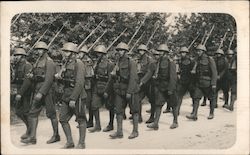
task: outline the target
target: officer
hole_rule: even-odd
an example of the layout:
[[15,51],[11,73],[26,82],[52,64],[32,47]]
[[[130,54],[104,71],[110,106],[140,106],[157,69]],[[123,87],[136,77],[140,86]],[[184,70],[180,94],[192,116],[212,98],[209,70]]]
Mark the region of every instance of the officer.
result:
[[233,50],[228,50],[227,57],[229,64],[228,80],[230,81],[229,84],[229,86],[231,91],[230,104],[227,106],[226,107],[228,110],[233,111],[234,109],[234,104],[236,100],[237,96],[237,56],[234,52]]
[[214,117],[214,110],[216,102],[215,95],[216,91],[216,87],[217,75],[216,65],[213,58],[206,55],[205,50],[206,52],[206,48],[205,46],[201,44],[197,46],[197,55],[198,55],[196,71],[196,77],[197,79],[195,83],[195,89],[193,95],[193,110],[191,114],[186,116],[189,119],[194,120],[198,120],[197,116],[199,104],[200,99],[204,96],[208,98],[210,101],[210,112],[208,118],[209,119],[213,119]]
[[194,89],[194,77],[192,73],[191,72],[194,66],[194,61],[190,59],[189,54],[189,50],[188,48],[184,46],[185,47],[181,47],[180,51],[181,55],[180,65],[179,63],[180,68],[179,69],[180,77],[178,81],[177,88],[177,94],[178,98],[177,109],[178,114],[179,114],[181,105],[182,103],[183,96],[187,93],[185,92],[189,92],[191,97],[192,97]]
[[214,107],[217,107],[217,104],[218,92],[221,88],[222,89],[224,97],[225,104],[224,102],[223,108],[224,108],[228,105],[229,91],[228,71],[228,62],[224,55],[224,51],[222,49],[218,49],[215,53],[215,60],[217,71],[217,76],[216,93],[216,106]]
[[153,107],[152,105],[154,105],[154,100],[151,89],[151,84],[150,86],[151,81],[156,65],[155,66],[156,62],[152,59],[154,58],[147,56],[148,50],[146,46],[147,45],[142,44],[138,47],[137,52],[139,57],[137,64],[137,69],[140,82],[139,87],[140,85],[139,100],[140,105],[139,118],[139,123],[142,122],[141,110],[142,108],[142,101],[145,96],[149,99],[150,105],[151,103],[151,112],[152,110],[150,117],[146,122],[147,123],[152,123],[154,120],[154,106]]
[[86,102],[86,106],[88,110],[89,115],[87,123],[87,128],[93,127],[93,112],[91,107],[92,97],[92,89],[94,73],[93,66],[93,62],[89,55],[88,51],[87,46],[83,46],[79,51],[78,56],[79,59],[81,59],[85,66],[86,72],[85,79],[85,83],[84,87],[87,94]]
[[177,118],[178,117],[177,112],[176,106],[177,106],[176,86],[177,80],[177,76],[175,63],[171,60],[169,58],[167,54],[168,54],[169,50],[167,45],[165,44],[160,44],[156,52],[154,53],[157,61],[157,65],[153,77],[155,85],[155,114],[154,122],[146,126],[149,128],[151,128],[158,131],[159,125],[158,126],[159,121],[162,107],[166,101],[169,104],[173,111],[172,112],[174,119],[173,118],[173,123],[170,127],[170,129],[173,129],[178,127],[178,123]]
[[29,122],[31,130],[29,137],[27,139],[23,139],[21,142],[28,144],[36,144],[36,133],[38,122],[38,117],[43,107],[43,105],[45,105],[47,117],[50,118],[52,124],[53,130],[53,135],[50,140],[47,141],[48,144],[60,141],[60,137],[58,131],[58,121],[56,116],[56,112],[55,105],[53,101],[53,96],[52,98],[53,93],[51,87],[53,83],[55,71],[55,65],[52,59],[48,56],[47,51],[48,53],[48,47],[46,43],[44,42],[38,42],[35,47],[36,56],[38,56],[32,70],[27,76],[33,82],[34,86],[32,102],[31,108],[29,112]]
[[31,84],[30,80],[27,80],[26,74],[28,74],[32,67],[32,66],[26,59],[27,54],[23,48],[16,48],[14,53],[14,57],[15,63],[14,61],[15,66],[14,69],[15,75],[11,83],[11,86],[12,90],[15,90],[13,94],[14,96],[15,94],[15,112],[18,117],[23,121],[26,127],[26,131],[21,137],[21,139],[27,139],[30,133],[30,126],[28,122],[28,115],[30,108]]
[[109,76],[113,68],[113,64],[109,61],[106,55],[107,54],[106,47],[103,45],[99,45],[95,47],[94,52],[96,53],[97,59],[96,63],[94,67],[94,71],[95,75],[93,89],[92,104],[92,108],[95,119],[95,124],[94,128],[93,128],[88,131],[92,132],[101,131],[101,125],[100,123],[99,108],[103,107],[102,106],[104,102],[109,110],[110,115],[110,120],[109,124],[103,131],[105,132],[113,130],[113,126],[114,112],[113,106],[107,106],[108,105],[106,102],[108,102],[108,97],[106,93],[105,94],[103,93],[108,91],[106,91],[106,87],[108,82]]
[[64,52],[66,60],[65,64],[62,67],[62,72],[57,73],[55,76],[59,81],[63,83],[64,87],[64,92],[62,96],[62,104],[60,110],[59,120],[66,136],[67,142],[63,148],[66,149],[74,147],[74,143],[72,137],[69,121],[74,113],[76,116],[76,120],[79,126],[79,141],[76,147],[78,149],[84,149],[85,147],[86,124],[86,120],[85,109],[86,99],[87,95],[84,88],[85,76],[85,66],[81,60],[77,59],[76,55],[78,51],[76,44],[68,42],[63,45],[62,51]]
[[115,66],[111,73],[114,82],[113,86],[115,97],[114,101],[115,105],[115,110],[117,121],[117,132],[114,133],[109,136],[114,139],[117,138],[123,138],[123,131],[122,127],[123,115],[126,103],[127,102],[129,102],[130,111],[131,111],[133,118],[133,130],[129,137],[127,138],[132,139],[138,137],[139,133],[138,134],[139,106],[138,94],[139,90],[139,79],[138,79],[136,63],[130,58],[125,54],[129,51],[128,44],[122,42],[117,45],[116,49],[119,55],[118,61],[117,61]]

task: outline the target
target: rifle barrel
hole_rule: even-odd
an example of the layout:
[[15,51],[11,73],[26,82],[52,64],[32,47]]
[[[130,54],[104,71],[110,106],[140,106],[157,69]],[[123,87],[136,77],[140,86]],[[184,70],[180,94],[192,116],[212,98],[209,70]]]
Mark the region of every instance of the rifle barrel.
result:
[[131,38],[128,43],[129,46],[130,44],[140,29],[144,23],[146,19],[146,15],[145,17],[141,24],[140,25]]
[[88,50],[88,53],[95,45],[102,37],[107,31],[106,29],[102,34],[91,46]]
[[137,40],[135,44],[133,46],[128,53],[131,53],[135,47],[139,42],[145,33],[145,30]]
[[55,39],[60,33],[67,23],[69,21],[66,21],[62,26],[60,29],[53,38],[48,45],[49,48],[50,46],[53,42]]
[[151,40],[159,27],[159,24],[157,24],[156,27],[153,32],[146,44],[146,46],[148,46]]
[[118,39],[124,34],[127,29],[128,28],[125,28],[114,41],[110,44],[106,50],[107,51],[111,48]]
[[192,41],[188,47],[189,50],[198,38],[200,35],[200,33],[199,33],[196,38]]

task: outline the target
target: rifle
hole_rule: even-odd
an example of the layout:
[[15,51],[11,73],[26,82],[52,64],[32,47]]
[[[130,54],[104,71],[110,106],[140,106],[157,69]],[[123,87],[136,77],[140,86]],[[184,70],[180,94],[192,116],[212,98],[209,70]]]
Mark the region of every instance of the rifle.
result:
[[139,31],[142,26],[145,22],[146,19],[146,15],[144,19],[142,22],[135,32],[131,38],[128,43],[129,46],[130,44],[136,35]]
[[222,39],[221,40],[221,41],[218,48],[219,49],[222,47],[224,40],[225,42],[226,36],[228,32],[225,32],[225,33]]
[[156,26],[148,41],[147,40],[146,46],[148,46],[151,41],[151,40],[159,27],[159,23],[157,21]]
[[96,27],[95,29],[91,31],[89,35],[84,39],[78,47],[78,50],[81,49],[81,48],[90,36],[95,33],[95,32],[100,26],[104,21],[103,19]]
[[158,61],[157,64],[157,66],[153,76],[153,79],[157,79],[158,77],[159,70],[160,66],[160,61]]
[[49,26],[45,31],[33,45],[29,50],[27,53],[29,53],[32,49],[33,51],[33,49],[38,42],[39,42],[49,29]]
[[135,47],[139,42],[145,33],[145,30],[137,40],[133,46],[128,53],[132,53],[132,52]]
[[18,14],[17,16],[11,24],[12,26],[14,24],[21,15],[22,14]]
[[107,31],[108,30],[105,30],[100,37],[96,39],[96,40],[87,51],[87,54],[96,44],[103,36]]
[[202,36],[201,45],[203,43],[207,34],[207,30],[206,29],[203,37]]
[[230,41],[228,49],[229,51],[231,48],[231,46],[234,40],[235,34],[233,32],[233,35]]
[[188,47],[189,50],[198,38],[200,35],[200,33],[199,33],[196,38],[192,41]]
[[208,34],[203,43],[203,45],[206,45],[206,43],[208,40],[211,34],[212,33],[215,26],[214,24]]
[[124,34],[127,29],[128,28],[125,28],[114,41],[110,44],[106,50],[107,51],[111,48],[118,39]]
[[65,26],[68,22],[67,20],[62,26],[60,29],[52,39],[48,45],[48,47],[52,44],[55,39],[60,33]]

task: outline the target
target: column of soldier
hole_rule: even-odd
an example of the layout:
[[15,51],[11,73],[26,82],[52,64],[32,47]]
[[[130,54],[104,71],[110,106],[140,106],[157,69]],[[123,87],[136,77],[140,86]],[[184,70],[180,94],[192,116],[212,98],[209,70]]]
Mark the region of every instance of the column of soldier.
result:
[[[155,30],[147,43],[139,45],[133,54],[132,50],[135,46],[129,49],[130,44],[139,29],[135,33],[128,43],[120,42],[115,48],[116,52],[108,59],[107,52],[118,40],[124,33],[126,29],[107,47],[102,44],[96,45],[100,39],[107,31],[100,36],[90,48],[84,45],[87,40],[101,24],[99,24],[79,46],[71,42],[64,43],[61,50],[65,58],[60,62],[52,59],[49,55],[49,47],[61,30],[56,35],[48,45],[44,42],[40,41],[41,38],[35,43],[32,55],[36,61],[32,63],[27,61],[27,52],[22,48],[16,48],[14,54],[15,61],[11,65],[11,86],[13,89],[12,95],[14,95],[15,109],[16,115],[26,124],[26,131],[21,137],[21,142],[27,144],[36,144],[37,140],[36,134],[38,123],[38,117],[43,107],[45,107],[47,117],[50,118],[53,130],[53,136],[47,141],[47,145],[61,140],[58,131],[58,122],[60,122],[66,137],[65,149],[72,148],[85,149],[85,142],[86,128],[90,128],[88,132],[97,132],[101,131],[100,115],[99,109],[104,105],[109,110],[109,122],[102,132],[108,132],[114,130],[114,119],[116,115],[117,127],[115,132],[109,136],[113,139],[123,138],[123,120],[126,119],[125,108],[129,105],[133,127],[132,131],[128,138],[131,139],[138,137],[138,123],[142,123],[142,100],[147,96],[151,109],[147,111],[151,114],[147,122],[147,127],[157,131],[159,127],[159,121],[163,105],[167,102],[167,108],[164,112],[172,112],[173,116],[173,122],[170,128],[173,129],[178,127],[178,117],[183,96],[189,91],[193,104],[193,109],[190,115],[186,115],[187,119],[196,121],[200,99],[204,96],[208,98],[210,102],[210,108],[208,119],[214,119],[214,110],[217,106],[217,101],[218,91],[222,89],[223,91],[225,103],[223,107],[233,111],[234,105],[236,98],[236,53],[230,49],[234,36],[231,39],[229,48],[226,55],[221,48],[226,35],[225,34],[219,47],[214,56],[209,56],[205,46],[206,42],[211,34],[213,27],[208,35],[204,36],[200,44],[196,46],[195,55],[191,55],[190,49],[198,37],[197,36],[189,46],[180,48],[180,58],[177,62],[166,44],[160,44],[156,50],[148,50],[148,45],[153,36],[156,31]],[[79,140],[76,148],[72,137],[71,128],[69,122],[74,114],[78,123],[79,135]],[[57,117],[55,102],[60,102],[59,115],[59,121]],[[90,53],[92,48],[96,57],[94,60]],[[88,117],[85,115],[88,110]],[[139,42],[141,36],[135,44]],[[231,95],[229,103],[229,93]]]

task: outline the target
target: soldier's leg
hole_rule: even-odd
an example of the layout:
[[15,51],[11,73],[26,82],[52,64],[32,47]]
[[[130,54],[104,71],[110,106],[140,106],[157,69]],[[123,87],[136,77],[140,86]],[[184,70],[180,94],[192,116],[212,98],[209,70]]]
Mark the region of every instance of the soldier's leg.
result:
[[[183,97],[187,91],[188,90],[188,86],[180,84],[178,84],[177,87],[177,93],[176,91],[177,97],[177,106],[174,108],[176,108],[175,111],[177,114],[178,115],[179,115],[180,109],[182,103]],[[173,108],[173,112],[174,114],[174,110]]]
[[204,95],[203,100],[201,106],[206,106],[206,103],[207,99]]
[[97,132],[101,131],[100,116],[99,108],[101,107],[103,100],[103,98],[96,93],[93,93],[92,102],[92,107],[93,115],[95,119],[95,124],[93,128],[89,129],[89,132]]
[[227,105],[228,106],[229,92],[229,83],[228,79],[225,79],[225,81],[223,81],[223,85],[222,90],[223,90],[224,102],[225,100],[223,107],[224,109]]
[[87,128],[93,127],[93,113],[91,104],[92,100],[92,94],[91,90],[86,90],[87,95],[87,99],[86,103],[88,111],[89,116],[88,119],[87,124]]
[[230,105],[226,107],[228,110],[233,111],[234,109],[234,104],[237,98],[237,86],[236,81],[233,81],[231,85],[231,94],[230,101]]
[[171,124],[170,129],[173,129],[178,127],[178,115],[177,102],[178,98],[177,100],[177,96],[176,92],[172,92],[174,93],[171,95],[167,95],[167,99],[168,99],[171,106],[172,107],[173,121],[172,126]]
[[132,113],[133,119],[133,128],[132,132],[128,138],[131,139],[138,137],[139,133],[138,130],[139,116],[140,118],[139,113],[141,104],[140,101],[140,97],[138,93],[135,93],[134,95],[133,93],[130,104],[130,108]]
[[53,143],[61,140],[60,139],[60,138],[58,130],[58,122],[56,114],[56,108],[51,94],[49,94],[45,96],[45,102],[46,114],[49,119],[50,117],[52,127],[53,129],[53,134],[51,138],[47,141],[47,144]]
[[151,106],[150,113],[150,118],[146,121],[147,125],[148,123],[152,123],[154,121],[155,109],[155,98],[154,89],[153,85],[150,85],[148,98]]
[[114,111],[114,97],[112,96],[110,96],[108,100],[108,102],[106,102],[106,107],[109,111],[109,122],[107,126],[105,126],[107,127],[103,129],[103,132],[107,132],[113,130],[114,126],[113,128],[114,114],[115,116]]
[[198,112],[199,102],[201,98],[203,95],[202,90],[201,92],[200,88],[195,88],[195,90],[194,90],[192,99],[193,101],[193,108],[191,114],[186,116],[187,118],[195,121],[199,118],[197,116]]
[[125,97],[123,97],[117,94],[115,94],[115,98],[114,100],[115,106],[115,110],[117,122],[117,131],[113,134],[110,135],[110,137],[114,139],[117,138],[123,138],[123,133],[122,126],[123,116],[125,105],[128,102],[125,99]]
[[68,104],[69,103],[63,102],[62,103],[62,104],[60,108],[59,122],[60,122],[66,137],[67,141],[63,148],[66,149],[75,147],[74,146],[74,144],[72,136],[71,129],[69,123],[69,121],[73,115],[74,111],[74,109],[71,109]]
[[85,109],[86,99],[82,99],[80,104],[80,102],[77,102],[76,105],[76,111],[77,121],[79,125],[79,139],[78,143],[76,147],[78,149],[85,149],[86,146],[85,145],[86,130],[87,124],[86,125],[87,120],[86,118]]
[[214,117],[214,110],[216,106],[216,99],[217,95],[213,92],[212,93],[212,88],[210,87],[205,87],[207,88],[202,88],[202,91],[205,97],[206,96],[210,101],[210,109],[209,116],[206,118],[210,119],[213,119]]

